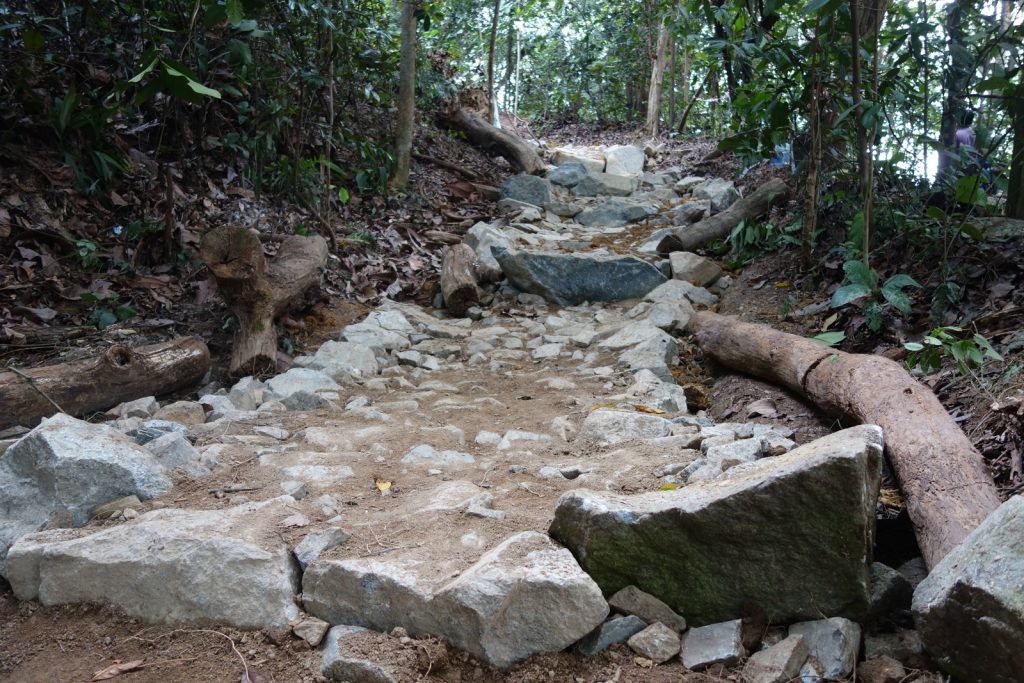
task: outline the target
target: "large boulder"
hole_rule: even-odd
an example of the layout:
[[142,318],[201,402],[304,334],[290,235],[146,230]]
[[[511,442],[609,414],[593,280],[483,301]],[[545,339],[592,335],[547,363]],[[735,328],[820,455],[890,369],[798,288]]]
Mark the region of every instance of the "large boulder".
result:
[[718,213],[728,208],[739,198],[739,194],[733,182],[718,178],[712,178],[690,187],[693,197],[697,200],[706,200],[710,202],[711,213]]
[[128,523],[89,534],[82,531],[58,530],[26,536],[13,545],[8,556],[8,580],[19,600],[37,599],[44,605],[84,603],[108,604],[144,621],[225,624],[241,628],[283,628],[299,613],[292,598],[299,590],[299,573],[288,548],[276,533],[278,524],[292,513],[293,498],[287,496],[260,503],[251,503],[223,510],[193,511],[166,509],[151,511]]
[[551,171],[547,176],[549,181],[554,184],[564,187],[573,187],[589,173],[589,169],[581,163],[573,162],[560,165]]
[[588,155],[594,153],[589,150],[579,150],[564,148],[559,148],[554,150],[553,157],[553,161],[556,165],[561,166],[572,164],[578,164],[583,166],[588,172],[603,172],[605,169],[605,159]]
[[52,526],[78,527],[86,524],[95,506],[132,494],[143,500],[165,493],[172,485],[155,456],[130,438],[107,426],[90,424],[64,414],[58,414],[46,420],[6,450],[0,461],[0,576],[4,573],[3,559],[12,543],[21,536]]
[[915,590],[912,608],[916,625],[927,651],[940,666],[960,681],[1005,683],[1024,681],[1024,658],[1018,655],[1024,650],[1024,497],[1016,496],[1004,503],[939,563]]
[[413,635],[436,635],[494,666],[505,667],[539,652],[559,651],[584,637],[604,620],[609,608],[596,584],[580,568],[570,553],[539,532],[524,532],[508,538],[448,584],[438,584],[432,563],[415,560],[345,559],[317,559],[307,570],[303,579],[303,599],[307,611],[327,621],[384,630],[401,626]]
[[637,187],[637,179],[633,177],[606,173],[599,173],[591,172],[575,184],[571,190],[574,195],[584,197],[593,197],[605,195],[612,196],[629,196]]
[[651,264],[630,256],[582,254],[528,250],[511,250],[496,246],[491,250],[508,280],[520,290],[541,296],[560,305],[576,305],[584,302],[611,301],[642,297],[666,280],[665,276]]
[[484,222],[478,222],[467,231],[463,241],[471,247],[484,265],[489,269],[495,271],[500,271],[500,266],[493,256],[491,248],[497,246],[508,249],[514,248],[514,240],[509,237],[499,228]]
[[608,147],[605,151],[606,166],[605,164],[605,173],[626,176],[638,176],[643,174],[644,164],[646,157],[643,150],[631,145],[618,145]]
[[830,616],[862,617],[866,612],[869,598],[868,570],[874,530],[874,508],[880,479],[882,434],[877,426],[860,426],[835,433],[779,456],[735,467],[717,481],[694,483],[680,489],[625,496],[576,489],[561,496],[549,533],[569,548],[607,595],[632,584],[662,600],[696,626],[721,621],[756,606],[774,623]]
[[538,207],[551,199],[551,185],[549,181],[537,176],[521,174],[509,177],[501,187],[500,193],[501,199],[511,199],[533,205]]
[[584,210],[574,217],[576,222],[586,226],[606,226],[617,227],[622,226],[645,219],[657,213],[657,207],[649,204],[642,204],[616,198],[608,200],[601,204]]
[[319,348],[314,356],[296,360],[296,364],[300,364],[307,368],[321,371],[337,382],[344,382],[352,379],[361,380],[370,378],[378,374],[379,366],[372,349],[366,346],[349,342],[343,342],[328,340]]

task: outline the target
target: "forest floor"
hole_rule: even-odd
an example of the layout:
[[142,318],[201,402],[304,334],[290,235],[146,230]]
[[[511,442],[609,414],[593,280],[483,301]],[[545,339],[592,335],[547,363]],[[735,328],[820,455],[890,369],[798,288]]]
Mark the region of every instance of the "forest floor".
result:
[[[73,190],[55,160],[25,157],[18,149],[0,150],[0,233],[7,245],[0,268],[0,363],[24,368],[93,355],[113,342],[150,343],[193,333],[209,343],[215,366],[210,381],[224,383],[230,342],[229,316],[201,269],[162,264],[158,235],[144,231],[129,240],[112,233],[120,217]],[[105,608],[88,606],[50,607],[16,601],[8,589],[0,593],[0,681],[85,681],[113,661],[145,663],[114,678],[127,681],[274,682],[319,680],[320,653],[286,633],[150,626]],[[495,215],[495,207],[460,176],[429,164],[417,164],[413,193],[403,201],[371,200],[346,207],[343,247],[334,255],[320,292],[285,321],[286,341],[295,354],[313,351],[345,325],[359,320],[386,295],[428,306],[436,294],[441,244],[426,235],[432,230],[460,235],[474,223]],[[1024,363],[1024,270],[1024,237],[992,244],[957,244],[949,259],[961,267],[968,291],[948,324],[971,320],[1005,358],[968,374],[948,365],[924,378],[989,461],[1004,496],[1024,490],[1020,469],[1021,433],[1014,416],[993,410],[992,403],[1018,388]],[[848,329],[848,349],[905,359],[902,343],[928,330],[927,301],[915,301],[915,315],[878,334],[868,334],[856,312],[835,312],[823,306],[838,283],[841,262],[824,256],[818,268],[804,270],[793,248],[739,260],[723,259],[734,279],[716,310],[807,337],[835,329]],[[773,422],[793,429],[800,444],[834,430],[836,422],[782,389],[711,366],[696,347],[682,339],[680,383],[698,388],[687,392],[691,411],[704,410],[713,421],[745,421],[749,405],[767,398],[774,407]],[[538,655],[502,674],[454,654],[442,678],[447,681],[688,681],[743,680],[736,670],[688,673],[678,663],[649,669],[624,648],[615,648],[589,660],[565,653]],[[271,224],[282,233],[313,222],[286,204],[273,205],[216,184],[180,179],[173,190],[180,198],[177,219],[185,245],[194,247],[202,230],[227,222]],[[509,387],[505,379],[473,375],[474,393],[504,397],[503,425],[524,430],[569,409],[565,390],[546,387],[530,375]],[[741,187],[753,187],[771,172],[766,162],[745,172],[731,155],[704,162],[712,143],[669,142],[659,158],[659,167],[679,167],[683,173],[735,178]],[[431,156],[455,162],[488,184],[499,185],[509,170],[456,141],[436,135],[424,141]],[[899,497],[889,500],[880,531],[879,559],[894,565],[917,554]],[[928,280],[934,267],[920,260],[920,247],[896,235],[878,267]],[[552,145],[642,143],[634,134],[569,128],[544,139]],[[568,482],[535,502],[533,493],[520,494],[515,502],[530,523],[508,522],[503,534],[533,527]],[[192,508],[219,507],[203,485],[176,489],[176,503]],[[583,403],[596,401],[608,391],[594,378],[571,391]],[[415,444],[415,433],[373,438],[398,454]],[[370,485],[350,499],[351,505],[373,508],[378,492]],[[483,414],[460,425],[467,435],[494,428]],[[118,196],[126,204],[145,201],[146,187],[139,184]],[[128,305],[134,314],[97,330],[96,322]],[[405,657],[396,638],[366,646]],[[358,475],[371,483],[377,474],[369,463]],[[779,226],[793,219],[784,213],[772,217]],[[372,245],[358,241],[361,232],[372,236]],[[638,491],[657,482],[635,481]],[[284,424],[290,432],[309,425]],[[416,491],[416,480],[400,483]]]

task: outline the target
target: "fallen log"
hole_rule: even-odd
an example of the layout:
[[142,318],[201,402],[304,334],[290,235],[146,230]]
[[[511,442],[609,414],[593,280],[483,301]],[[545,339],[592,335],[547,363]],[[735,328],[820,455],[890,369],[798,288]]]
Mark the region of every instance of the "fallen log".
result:
[[446,307],[450,313],[456,316],[463,316],[468,309],[479,302],[480,294],[477,284],[476,264],[478,260],[473,249],[465,243],[446,247],[444,251],[440,284],[443,298]]
[[912,378],[899,364],[884,357],[840,352],[804,338],[708,312],[699,312],[691,318],[687,328],[694,335],[702,349],[723,365],[777,383],[809,399],[826,412],[850,420],[882,426],[887,454],[898,478],[923,556],[929,568],[933,567],[1001,504],[982,457],[929,389]]
[[22,370],[11,370],[0,373],[0,429],[16,425],[32,428],[43,418],[62,412],[75,416],[81,416],[108,409],[123,402],[148,396],[165,394],[196,384],[206,373],[210,365],[209,352],[204,342],[194,337],[186,337],[167,342],[134,348],[118,345],[110,347],[101,356],[54,365]]
[[506,159],[516,172],[534,175],[542,175],[545,171],[545,165],[535,150],[521,138],[508,131],[494,127],[479,115],[464,108],[457,108],[443,114],[441,118],[443,124],[464,132],[471,143],[492,156],[500,156]]
[[762,215],[774,204],[786,200],[788,196],[788,187],[784,181],[776,178],[764,183],[748,196],[740,199],[723,211],[691,225],[675,227],[672,233],[662,239],[657,248],[657,253],[667,253],[675,251],[692,251],[716,239],[725,239],[736,225],[742,221]]
[[277,336],[273,320],[287,309],[289,304],[319,279],[328,257],[327,242],[320,235],[306,236],[289,235],[283,239],[273,260],[268,264],[263,252],[263,246],[257,232],[238,227],[223,227],[206,234],[203,239],[200,252],[203,260],[214,275],[221,295],[238,320],[229,368],[232,375],[266,375],[275,371],[277,363]]

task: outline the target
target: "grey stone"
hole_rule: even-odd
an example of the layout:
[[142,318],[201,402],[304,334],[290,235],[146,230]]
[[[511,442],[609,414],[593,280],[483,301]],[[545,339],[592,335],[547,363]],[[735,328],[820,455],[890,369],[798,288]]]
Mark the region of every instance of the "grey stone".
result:
[[685,391],[677,383],[663,381],[652,372],[641,370],[634,377],[635,383],[628,388],[626,393],[632,400],[640,402],[649,407],[664,410],[668,412],[686,412],[687,406]]
[[824,667],[813,655],[808,657],[804,664],[800,669],[797,679],[800,683],[824,683],[828,678],[825,673]]
[[206,415],[202,405],[194,401],[183,401],[185,400],[171,403],[159,409],[154,415],[154,419],[174,422],[188,426],[192,426],[205,423]]
[[296,411],[305,411],[321,409],[330,407],[332,403],[319,394],[301,390],[291,393],[280,402],[287,410]]
[[344,545],[351,536],[340,527],[328,527],[327,529],[307,534],[295,547],[292,552],[300,566],[304,570],[325,551],[333,547]]
[[732,441],[728,443],[709,447],[705,452],[709,463],[717,466],[724,471],[741,464],[753,462],[760,458],[764,453],[764,441],[759,437]]
[[300,638],[308,643],[311,647],[315,647],[319,645],[330,627],[330,624],[314,617],[305,617],[291,628],[293,633]]
[[916,557],[903,563],[898,569],[899,572],[908,582],[915,591],[917,587],[928,575],[928,569],[922,557]]
[[605,195],[612,196],[628,196],[637,188],[637,181],[633,177],[602,173],[591,172],[577,183],[571,190],[574,195],[584,197],[593,197]]
[[[639,253],[654,254],[658,253],[657,247],[666,236],[673,233],[674,228],[669,227],[658,229],[652,232],[636,249]],[[670,271],[667,275],[671,275]]]
[[384,663],[378,663],[346,652],[348,639],[363,633],[367,633],[367,629],[355,626],[339,625],[330,629],[325,638],[321,668],[322,675],[329,680],[341,683],[398,683],[402,677],[396,669]]
[[674,338],[662,332],[663,336],[655,337],[621,353],[617,360],[617,364],[633,372],[648,370],[664,381],[674,381],[669,365],[675,365],[678,361],[678,344]]
[[605,151],[605,173],[626,176],[638,176],[642,174],[646,157],[643,150],[631,145],[617,145],[608,147]]
[[123,511],[127,508],[137,508],[141,506],[141,502],[137,496],[132,495],[119,498],[95,507],[92,512],[92,517],[102,519]]
[[401,461],[401,463],[431,466],[447,466],[471,464],[476,461],[470,454],[449,450],[439,451],[429,444],[421,444],[408,451]]
[[301,391],[309,393],[316,393],[322,391],[338,391],[341,387],[330,376],[323,372],[316,370],[304,368],[293,368],[268,380],[267,387],[277,399],[283,400],[295,393]]
[[470,228],[464,238],[464,242],[474,250],[478,258],[491,270],[500,271],[500,266],[492,254],[492,247],[501,247],[507,249],[514,249],[514,241],[499,229],[487,223],[479,222]]
[[544,204],[543,208],[559,217],[566,218],[572,218],[582,211],[583,207],[574,203],[559,201],[549,201]]
[[[864,652],[867,659],[883,656],[890,657],[899,661],[910,668],[934,668],[934,664],[930,661],[925,653],[925,647],[920,634],[918,630],[897,628],[895,632],[887,632],[869,633],[864,636]],[[964,678],[959,680],[996,680],[987,678],[971,679]],[[960,638],[970,638],[971,634],[963,633]]]
[[671,279],[653,289],[644,296],[644,300],[652,303],[685,301],[706,306],[710,306],[717,302],[718,298],[703,288],[698,288],[686,281]]
[[695,176],[687,176],[676,182],[673,188],[676,192],[682,194],[689,193],[692,188],[706,181],[705,177]]
[[604,171],[606,161],[602,158],[594,158],[583,153],[569,149],[563,149],[559,148],[554,151],[553,158],[554,163],[559,166],[576,163],[582,165],[589,171],[594,172],[600,172]]
[[681,644],[681,660],[686,668],[696,672],[715,664],[722,664],[726,666],[733,666],[746,654],[742,642],[742,619],[732,620],[689,629],[683,636]]
[[665,277],[653,266],[637,258],[629,256],[575,254],[526,250],[509,250],[495,246],[492,251],[508,280],[520,290],[536,294],[561,305],[576,305],[584,302],[611,301],[641,297],[665,281]]
[[552,358],[557,358],[562,351],[563,345],[558,343],[551,343],[549,344],[543,344],[532,351],[531,356],[534,360],[540,360]]
[[706,180],[689,189],[696,200],[708,200],[711,205],[711,213],[718,213],[728,208],[740,197],[733,182],[716,178]]
[[110,411],[110,413],[122,418],[136,417],[146,419],[152,416],[159,408],[159,404],[153,396],[149,396],[126,402],[120,404]]
[[679,633],[659,622],[651,625],[629,638],[628,645],[633,651],[657,664],[665,662],[679,654],[680,650],[680,640]]
[[797,623],[790,626],[789,635],[802,635],[810,653],[821,665],[824,673],[827,677],[835,679],[844,679],[852,673],[860,650],[861,628],[858,624],[847,619],[836,617],[835,618]]
[[913,597],[914,620],[927,650],[944,670],[965,681],[990,681],[996,683],[1024,680],[1024,657],[1006,655],[1024,651],[1024,496],[1015,496],[1006,501],[940,561],[917,587]]
[[163,509],[145,513],[132,522],[74,538],[46,531],[22,538],[11,548],[8,558],[8,579],[19,600],[37,599],[44,605],[91,603],[111,605],[134,617],[156,622],[217,623],[243,628],[283,628],[299,613],[292,599],[299,587],[299,576],[286,547],[274,531],[279,522],[294,513],[287,507],[294,502],[289,496],[220,510],[193,511]]
[[706,258],[693,253],[679,251],[681,252],[672,252],[669,256],[674,279],[686,281],[700,287],[706,287],[715,282],[722,274],[722,269],[718,264]]
[[88,522],[93,507],[123,496],[135,495],[144,501],[169,490],[172,484],[153,455],[124,435],[107,426],[90,424],[63,414],[57,414],[42,423],[7,449],[0,463],[0,576],[4,573],[3,560],[11,544],[20,536],[41,530],[48,525],[81,526]]
[[408,334],[383,327],[373,317],[369,317],[364,321],[345,327],[341,334],[342,340],[369,347],[377,355],[382,355],[389,351],[409,348],[411,344]]
[[657,213],[657,207],[647,204],[642,204],[620,199],[610,199],[598,205],[584,210],[575,216],[576,223],[586,226],[599,226],[616,227],[643,220]]
[[617,332],[598,343],[598,348],[604,350],[619,350],[635,346],[656,339],[660,339],[668,336],[665,332],[648,323],[643,323],[636,325],[629,325],[622,328]]
[[293,480],[288,480],[281,482],[280,487],[284,495],[290,496],[297,500],[302,500],[308,495],[308,491],[304,482]]
[[694,312],[692,305],[686,299],[675,302],[660,302],[652,305],[647,314],[646,320],[653,325],[668,332],[683,332]]
[[870,566],[871,602],[868,620],[873,622],[881,620],[896,611],[909,608],[913,595],[913,589],[905,577],[896,570],[881,563],[875,562]]
[[307,569],[303,579],[304,601],[308,612],[333,623],[352,623],[384,631],[402,625],[412,636],[435,635],[494,666],[506,667],[535,653],[563,650],[594,629],[607,615],[608,607],[595,583],[582,571],[567,551],[555,545],[543,533],[523,532],[507,539],[449,583],[439,585],[431,576],[432,569],[415,560],[361,558],[344,560],[317,560]]
[[231,389],[228,393],[228,398],[235,407],[239,410],[255,410],[262,402],[265,387],[264,383],[249,376],[239,380]]
[[761,650],[751,655],[743,669],[744,680],[750,683],[787,683],[796,677],[809,655],[808,648],[802,635],[791,635],[780,642],[766,649]]
[[324,372],[336,381],[343,382],[350,378],[359,380],[375,376],[379,373],[379,365],[373,351],[370,347],[350,342],[343,342],[328,340],[321,345],[306,367]]
[[551,185],[546,179],[531,175],[522,174],[509,177],[503,184],[500,191],[500,195],[502,199],[510,198],[536,206],[540,206],[551,198]]
[[175,469],[181,467],[189,462],[194,462],[200,460],[200,455],[184,435],[178,432],[170,432],[148,443],[146,447],[154,456],[160,464],[168,469]]
[[774,623],[834,615],[861,619],[867,611],[869,595],[868,568],[863,558],[871,556],[875,503],[880,477],[882,437],[880,428],[868,425],[840,431],[785,454],[732,468],[730,476],[714,482],[690,484],[683,489],[624,496],[582,490],[570,491],[560,498],[549,533],[568,548],[606,593],[632,584],[657,597],[695,624],[715,622],[756,604]]
[[564,187],[573,187],[588,174],[588,170],[582,163],[574,162],[570,162],[559,165],[548,174],[547,178],[552,183]]
[[659,622],[676,632],[686,631],[686,620],[657,598],[640,590],[635,586],[628,586],[616,592],[609,598],[608,603],[611,608],[626,615],[634,615],[649,623]]
[[683,204],[676,208],[672,213],[672,219],[675,224],[692,224],[710,216],[711,212],[711,205],[710,201],[704,200],[698,201],[690,201]]
[[647,623],[639,617],[632,615],[614,618],[605,622],[597,629],[577,643],[576,648],[579,653],[588,657],[593,656],[605,650],[612,645],[624,642],[647,627]]
[[649,439],[667,436],[671,433],[671,424],[667,419],[654,415],[639,412],[601,408],[590,412],[584,420],[580,429],[579,438],[599,446],[606,446],[632,439]]
[[152,419],[144,421],[137,427],[126,432],[126,435],[134,439],[138,445],[145,445],[156,439],[170,433],[176,433],[185,434],[189,431],[187,426],[179,423],[165,420]]

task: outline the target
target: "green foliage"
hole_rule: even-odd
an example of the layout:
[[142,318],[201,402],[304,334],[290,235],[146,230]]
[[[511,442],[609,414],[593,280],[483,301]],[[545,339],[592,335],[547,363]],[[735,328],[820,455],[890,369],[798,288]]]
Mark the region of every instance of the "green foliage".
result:
[[811,340],[829,347],[835,347],[844,341],[846,337],[845,332],[841,331],[834,331],[830,332],[825,332],[812,337]]
[[831,308],[839,308],[864,299],[863,309],[869,329],[877,333],[881,329],[884,312],[891,307],[904,315],[910,315],[911,309],[910,298],[904,290],[908,288],[921,288],[920,284],[907,274],[897,274],[892,276],[879,286],[878,273],[860,260],[848,260],[843,265],[846,283],[834,292],[830,304]]
[[919,368],[926,373],[936,372],[940,369],[945,358],[952,358],[961,374],[967,374],[974,368],[981,368],[988,360],[1003,361],[1002,356],[997,353],[985,337],[976,333],[968,335],[963,328],[955,326],[936,327],[919,342],[908,342],[903,345],[910,353],[906,361],[908,369]]
[[132,305],[119,303],[119,296],[112,292],[104,296],[87,292],[82,294],[82,300],[94,305],[87,321],[101,330],[122,321],[127,320],[137,315],[137,311]]
[[791,246],[800,246],[799,232],[801,227],[797,220],[784,225],[776,226],[768,222],[748,221],[741,221],[730,233],[726,241],[727,249],[735,256],[734,260],[738,265],[758,255],[769,253]]

